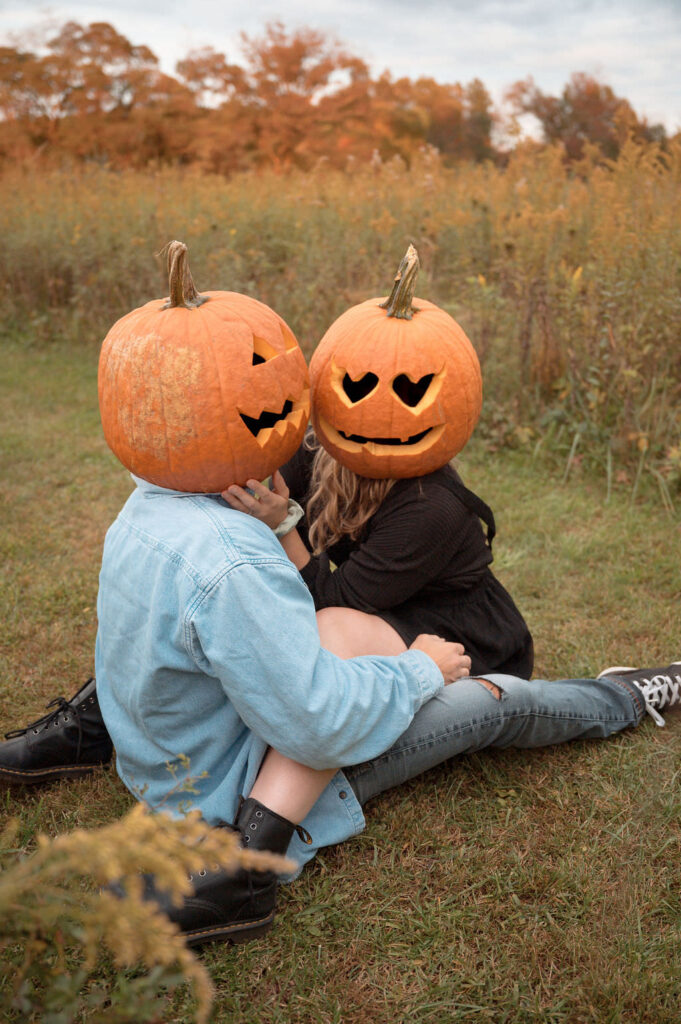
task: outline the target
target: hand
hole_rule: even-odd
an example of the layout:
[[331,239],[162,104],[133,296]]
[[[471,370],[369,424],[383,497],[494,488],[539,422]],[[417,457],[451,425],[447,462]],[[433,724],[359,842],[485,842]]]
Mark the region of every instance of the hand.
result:
[[222,492],[223,499],[233,508],[248,514],[264,523],[272,529],[281,524],[286,517],[288,509],[289,490],[281,474],[278,470],[273,474],[272,481],[273,486],[271,490],[262,483],[254,479],[248,479],[247,484],[248,490],[237,485],[232,485],[226,490]]
[[471,665],[471,658],[464,653],[464,647],[460,643],[449,642],[438,636],[427,634],[421,634],[414,640],[409,649],[422,651],[432,658],[442,673],[446,685],[470,675]]

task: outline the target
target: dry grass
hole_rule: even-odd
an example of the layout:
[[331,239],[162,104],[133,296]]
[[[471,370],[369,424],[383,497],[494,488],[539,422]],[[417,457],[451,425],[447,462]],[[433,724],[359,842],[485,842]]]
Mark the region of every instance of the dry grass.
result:
[[504,170],[488,164],[443,168],[433,150],[420,153],[408,169],[399,161],[340,172],[242,174],[228,180],[193,170],[166,169],[155,172],[113,172],[97,167],[59,172],[6,173],[3,178],[0,314],[16,335],[47,341],[60,333],[86,346],[97,345],[112,322],[131,308],[166,292],[160,263],[152,258],[170,238],[179,238],[189,244],[197,286],[246,292],[270,304],[292,325],[308,355],[330,323],[351,303],[385,292],[408,241],[416,244],[423,264],[418,293],[444,305],[465,327],[481,356],[489,396],[481,432],[498,445],[544,446],[597,463],[611,482],[622,471],[634,490],[641,475],[653,478],[673,501],[681,488],[681,379],[679,277],[681,270],[681,144],[671,144],[669,154],[630,143],[615,164],[604,164],[592,156],[568,170],[559,149],[519,149]]

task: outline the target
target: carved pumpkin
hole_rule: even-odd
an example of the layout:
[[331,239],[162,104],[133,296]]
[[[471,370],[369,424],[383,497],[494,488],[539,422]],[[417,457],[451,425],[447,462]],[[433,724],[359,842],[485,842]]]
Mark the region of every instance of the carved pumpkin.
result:
[[429,473],[443,466],[462,449],[470,437],[480,413],[482,401],[481,371],[476,354],[464,331],[449,314],[426,300],[412,298],[419,264],[415,248],[410,246],[398,269],[393,290],[388,299],[373,298],[346,311],[330,326],[311,359],[312,421],[318,439],[337,461],[361,476],[380,479],[412,477]]
[[309,379],[304,357],[288,324],[266,305],[239,293],[216,291],[198,294],[188,269],[186,245],[173,241],[168,248],[170,298],[151,301],[120,319],[104,339],[99,362],[99,404],[106,442],[127,469],[154,484],[181,491],[216,493],[234,483],[243,484],[251,477],[262,479],[290,458],[302,440],[309,414]]

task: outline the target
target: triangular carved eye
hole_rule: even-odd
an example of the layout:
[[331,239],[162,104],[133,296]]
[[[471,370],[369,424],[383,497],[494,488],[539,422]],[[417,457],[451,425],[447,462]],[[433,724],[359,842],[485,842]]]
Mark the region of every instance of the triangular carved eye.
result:
[[355,381],[346,373],[343,379],[342,386],[345,393],[352,403],[356,403],[366,397],[374,390],[378,383],[378,378],[374,373],[368,372]]
[[400,374],[393,382],[392,387],[394,391],[403,403],[412,408],[418,405],[425,395],[435,375],[431,373],[423,376],[417,382],[413,382],[406,374]]
[[268,361],[278,354],[277,350],[266,340],[254,335],[253,340],[253,350],[252,365],[258,365]]

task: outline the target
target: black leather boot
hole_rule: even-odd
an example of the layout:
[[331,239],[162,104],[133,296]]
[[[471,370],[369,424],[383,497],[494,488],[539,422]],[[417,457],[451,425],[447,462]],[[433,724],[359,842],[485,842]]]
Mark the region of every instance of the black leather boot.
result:
[[19,785],[38,785],[62,778],[71,778],[87,774],[111,761],[113,746],[100,712],[96,691],[95,679],[91,678],[69,701],[60,696],[46,706],[54,710],[27,726],[7,733],[5,742],[0,743],[0,783]]
[[[167,895],[156,889],[153,878],[146,876],[144,898],[154,900],[181,929],[189,946],[197,946],[212,940],[222,939],[235,943],[257,938],[271,928],[275,916],[277,877],[274,872],[239,869],[234,873],[206,867],[191,877],[194,892],[178,907],[172,905]],[[256,800],[250,798],[241,802],[233,827],[241,836],[243,845],[249,848],[284,855],[294,831],[298,831],[307,841],[312,842],[305,830],[273,812]]]

